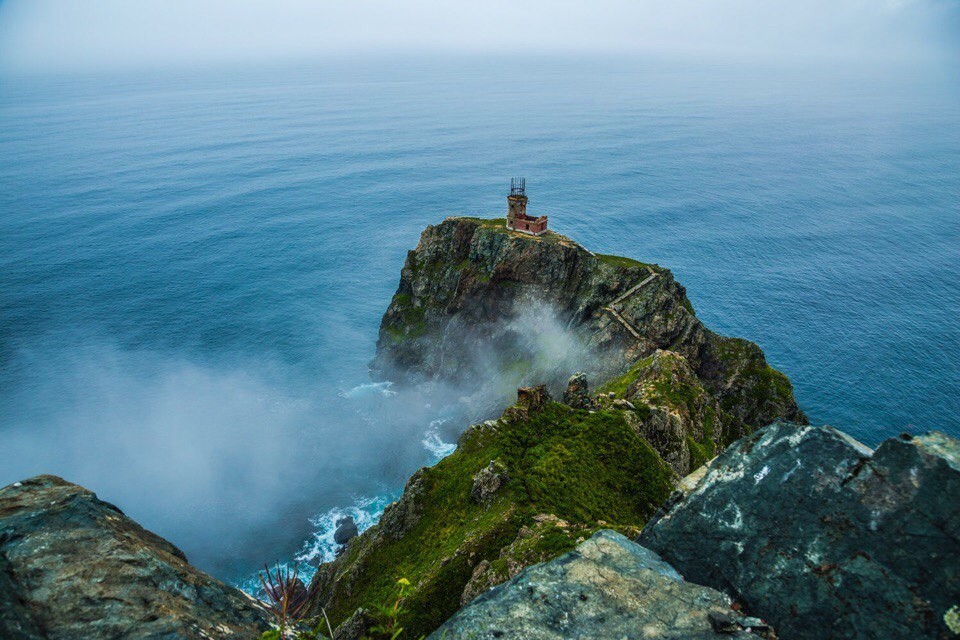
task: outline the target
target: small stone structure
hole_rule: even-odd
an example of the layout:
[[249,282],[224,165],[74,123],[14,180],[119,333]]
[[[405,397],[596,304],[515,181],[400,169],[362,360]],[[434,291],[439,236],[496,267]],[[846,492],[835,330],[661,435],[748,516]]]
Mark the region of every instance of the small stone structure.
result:
[[544,234],[547,230],[547,216],[534,217],[527,214],[526,209],[528,199],[525,193],[525,178],[511,178],[511,189],[508,198],[508,211],[506,221],[506,228],[536,236]]

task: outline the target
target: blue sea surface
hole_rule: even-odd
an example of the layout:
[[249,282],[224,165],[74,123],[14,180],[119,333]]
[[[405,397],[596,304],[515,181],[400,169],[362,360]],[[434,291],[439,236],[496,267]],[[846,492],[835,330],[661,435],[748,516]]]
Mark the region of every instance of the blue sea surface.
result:
[[551,227],[597,252],[625,255],[672,268],[706,325],[719,332],[756,341],[793,383],[798,401],[813,423],[829,423],[872,445],[893,434],[937,429],[960,436],[960,89],[954,69],[797,68],[653,59],[373,60],[255,68],[0,78],[0,485],[44,472],[83,484],[184,549],[195,565],[236,581],[268,559],[328,557],[330,525],[339,513],[376,514],[414,468],[443,456],[462,428],[462,389],[411,398],[368,380],[379,321],[396,287],[403,261],[424,227],[451,215],[503,216],[510,175],[526,175],[531,212],[549,214]]

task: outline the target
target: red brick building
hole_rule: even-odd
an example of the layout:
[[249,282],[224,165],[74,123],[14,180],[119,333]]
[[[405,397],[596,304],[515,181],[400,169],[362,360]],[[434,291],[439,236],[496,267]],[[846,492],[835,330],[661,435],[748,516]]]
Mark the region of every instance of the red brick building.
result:
[[547,228],[547,216],[532,217],[525,212],[528,199],[525,194],[525,178],[512,178],[510,194],[508,196],[508,211],[505,225],[509,229],[538,236],[546,232]]

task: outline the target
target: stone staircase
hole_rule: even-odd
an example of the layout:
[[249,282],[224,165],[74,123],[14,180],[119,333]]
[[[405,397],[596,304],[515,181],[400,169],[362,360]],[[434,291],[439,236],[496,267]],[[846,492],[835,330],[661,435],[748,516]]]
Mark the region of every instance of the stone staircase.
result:
[[607,306],[603,307],[603,310],[609,313],[638,341],[643,339],[639,332],[627,319],[623,317],[618,306],[625,300],[634,294],[642,288],[657,278],[657,274],[647,266],[650,275],[642,281],[614,300]]

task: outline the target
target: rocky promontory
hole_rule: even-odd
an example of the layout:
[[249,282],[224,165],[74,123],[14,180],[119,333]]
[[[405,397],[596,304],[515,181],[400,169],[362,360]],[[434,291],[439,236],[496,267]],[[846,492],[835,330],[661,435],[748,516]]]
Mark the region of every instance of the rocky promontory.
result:
[[[675,450],[662,452],[681,475],[748,431],[779,419],[805,423],[788,378],[768,365],[760,348],[745,339],[723,337],[707,329],[697,317],[684,289],[666,268],[624,257],[596,254],[552,230],[539,238],[506,229],[502,219],[458,218],[449,219],[424,231],[416,248],[408,253],[397,290],[382,320],[373,368],[377,375],[400,382],[430,380],[458,381],[507,379],[515,385],[547,383],[556,393],[568,375],[579,368],[593,384],[609,383],[606,388],[643,407],[643,427],[652,443],[670,440]],[[550,330],[563,334],[563,352],[548,358],[538,351],[537,339]],[[666,392],[682,386],[689,394]]]
[[[348,620],[358,608],[389,598],[398,577],[410,580],[404,624],[412,635],[430,632],[478,594],[513,577],[529,565],[557,557],[606,527],[634,536],[685,475],[744,434],[777,419],[804,420],[786,377],[769,366],[756,344],[712,333],[697,319],[683,289],[665,268],[620,257],[597,255],[555,232],[536,237],[504,229],[503,221],[453,218],[425,230],[417,248],[408,254],[397,292],[383,318],[374,366],[379,375],[401,382],[441,381],[453,384],[490,376],[548,384],[520,388],[516,403],[501,416],[470,427],[461,437],[456,451],[433,467],[421,469],[410,480],[401,499],[386,510],[379,524],[349,542],[340,558],[320,567],[314,582],[316,611],[324,610],[335,623]],[[551,330],[561,332],[566,351],[549,363],[537,351],[536,336]],[[569,381],[561,402],[553,400],[572,370],[580,370]]]

